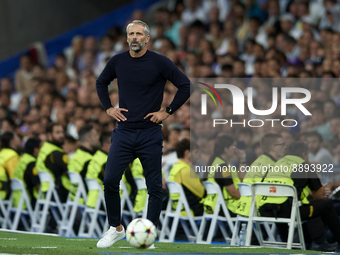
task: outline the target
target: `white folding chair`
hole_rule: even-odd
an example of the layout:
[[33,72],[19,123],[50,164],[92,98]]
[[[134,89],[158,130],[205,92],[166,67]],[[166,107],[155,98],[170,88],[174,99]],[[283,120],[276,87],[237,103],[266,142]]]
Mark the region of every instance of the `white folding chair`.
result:
[[[160,224],[157,224],[156,228],[157,234],[157,236],[160,236],[163,226],[166,212],[166,210],[162,210],[160,214],[159,220]],[[168,226],[165,226],[165,234],[169,236],[170,234],[170,230]]]
[[102,236],[104,231],[105,233],[108,228],[105,203],[103,190],[102,186],[97,180],[93,179],[86,179],[85,180],[89,191],[98,191],[98,197],[94,208],[86,206],[85,210],[84,210],[82,219],[79,230],[78,236],[83,237],[88,237],[92,238]]
[[[134,177],[134,180],[138,190],[147,190],[146,181],[145,183],[145,178],[140,178],[136,177],[135,179]],[[147,216],[148,200],[148,194],[147,196],[144,207],[143,211],[139,213],[137,213],[137,216],[141,216],[142,218],[146,218]]]
[[8,211],[7,210],[8,207],[10,203],[9,204],[9,200],[2,200],[1,196],[0,198],[0,227],[1,225],[3,229],[4,228],[6,227],[2,226],[4,223],[4,221],[6,217]]
[[124,182],[121,179],[120,183],[121,195],[121,208],[122,218],[127,227],[128,225],[131,221],[132,220],[136,218],[136,214],[134,211],[134,209],[133,204],[129,196],[127,188]]
[[[246,242],[246,246],[250,246],[251,236],[254,221],[256,224],[258,230],[259,226],[258,222],[266,222],[285,223],[289,223],[289,230],[287,243],[285,242],[276,242],[264,241],[261,232],[259,237],[260,246],[279,246],[286,245],[286,249],[296,248],[300,248],[301,250],[305,250],[305,246],[303,233],[302,226],[299,209],[299,203],[296,190],[294,186],[286,184],[262,183],[254,183],[251,185],[252,195],[252,199],[247,230]],[[256,204],[256,196],[258,195],[270,197],[291,197],[293,198],[290,218],[285,218],[265,217],[257,216],[258,214]],[[293,239],[295,227],[297,225],[300,243],[293,243]]]
[[[201,216],[197,217],[192,216],[188,202],[182,187],[181,185],[175,182],[171,181],[167,181],[167,185],[171,194],[179,194],[179,199],[177,203],[176,211],[172,211],[173,202],[171,198],[169,198],[166,211],[163,222],[162,226],[162,230],[159,239],[160,242],[174,242],[176,231],[177,233],[178,223],[180,222],[189,241],[192,242],[196,241],[197,237],[198,231],[197,225],[195,221],[201,220],[203,218]],[[167,231],[170,218],[173,218],[172,226],[169,228],[171,229],[170,233]],[[186,211],[187,216],[181,215],[182,207],[184,207],[185,213]],[[186,221],[189,221],[192,232],[188,226]],[[168,236],[168,238],[165,237]]]
[[[239,243],[238,233],[239,233],[241,222],[248,222],[249,218],[241,215],[237,215],[236,221],[231,242],[231,245],[236,245],[236,243]],[[241,196],[244,197],[250,197],[252,196],[251,189],[251,185],[247,183],[238,183],[238,188]],[[264,223],[264,227],[268,235],[268,240],[271,241],[275,241],[274,237],[273,232],[275,228],[275,224],[273,224],[273,229],[271,229],[268,223],[269,222],[262,222]],[[259,241],[259,235],[258,231],[261,231],[261,229],[254,228],[254,231],[257,238]]]
[[[10,202],[8,207],[6,216],[2,225],[2,228],[7,228],[13,230],[17,230],[19,224],[20,218],[26,231],[30,231],[30,225],[33,220],[34,216],[30,201],[24,185],[22,181],[18,179],[11,179],[11,188],[12,192],[9,200]],[[17,207],[13,207],[13,191],[21,191],[21,194]],[[26,210],[22,208],[25,202],[26,206]],[[12,213],[14,213],[13,222],[11,219]]]
[[60,225],[61,217],[63,213],[63,206],[60,200],[57,192],[55,188],[55,183],[50,173],[46,172],[38,171],[39,177],[41,183],[49,183],[49,189],[45,192],[39,191],[38,199],[37,199],[34,211],[34,215],[31,228],[31,232],[38,232],[43,233],[45,230],[47,221],[47,217],[50,215],[49,210],[50,209],[54,218],[58,225]]
[[70,172],[69,170],[68,174],[73,187],[76,191],[75,194],[70,191],[65,205],[65,209],[64,209],[60,228],[59,229],[59,236],[75,236],[73,228],[78,211],[83,212],[86,206],[87,196],[86,189],[84,183],[80,174],[76,172]]
[[[216,229],[216,225],[218,226],[226,242],[231,240],[231,237],[226,230],[224,222],[226,222],[229,228],[231,233],[234,228],[234,224],[235,218],[232,218],[227,207],[222,193],[220,187],[217,183],[205,181],[203,183],[207,194],[216,195],[217,197],[217,201],[214,210],[213,214],[210,214],[204,211],[201,224],[199,230],[197,239],[197,243],[207,244],[211,243]],[[209,228],[208,234],[206,240],[203,239],[204,232],[208,221],[211,221]],[[221,209],[224,214],[224,216],[219,215]]]

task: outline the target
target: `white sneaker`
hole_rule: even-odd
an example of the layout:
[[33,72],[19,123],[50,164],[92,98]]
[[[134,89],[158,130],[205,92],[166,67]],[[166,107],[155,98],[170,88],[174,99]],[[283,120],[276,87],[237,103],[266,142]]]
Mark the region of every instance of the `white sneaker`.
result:
[[111,226],[110,226],[109,230],[105,233],[103,237],[97,242],[97,248],[106,248],[110,247],[116,242],[124,238],[125,238],[125,231],[124,227],[123,227],[121,232],[116,231],[116,228]]
[[154,243],[151,245],[146,249],[155,249]]

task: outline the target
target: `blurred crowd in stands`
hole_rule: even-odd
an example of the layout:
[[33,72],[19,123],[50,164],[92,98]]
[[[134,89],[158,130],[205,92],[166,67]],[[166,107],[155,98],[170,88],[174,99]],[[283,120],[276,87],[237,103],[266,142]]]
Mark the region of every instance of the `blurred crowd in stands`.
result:
[[[236,85],[247,94],[247,87],[253,87],[253,108],[263,110],[270,109],[273,102],[272,87],[301,87],[310,90],[311,99],[304,105],[313,116],[304,115],[298,108],[287,107],[287,116],[281,116],[281,96],[278,90],[278,106],[272,115],[264,117],[272,119],[294,119],[299,123],[290,128],[268,122],[261,128],[221,125],[213,129],[211,117],[236,121],[265,118],[247,113],[243,117],[233,115],[233,108],[230,92],[224,91],[220,92],[221,97],[229,99],[228,103],[217,107],[208,98],[208,111],[213,115],[201,116],[200,111],[200,91],[195,91],[190,100],[163,123],[164,146],[163,151],[163,167],[166,179],[171,168],[178,160],[178,151],[183,162],[190,164],[190,152],[187,138],[196,143],[201,150],[198,155],[193,155],[198,165],[207,165],[213,155],[218,135],[225,134],[235,138],[235,146],[245,153],[234,153],[229,163],[236,165],[243,163],[250,166],[263,152],[259,142],[265,133],[279,133],[282,137],[282,145],[286,148],[295,141],[307,142],[309,146],[309,162],[320,164],[333,164],[340,167],[340,39],[340,1],[334,0],[173,0],[165,2],[148,17],[140,10],[135,10],[130,20],[147,20],[151,30],[148,48],[166,56],[196,84],[197,79],[207,83],[228,83]],[[112,27],[102,38],[75,36],[68,47],[56,57],[52,66],[44,66],[34,62],[28,54],[20,57],[20,68],[16,71],[14,80],[4,76],[0,81],[0,107],[1,135],[5,134],[6,146],[22,154],[25,143],[29,138],[38,137],[40,141],[53,140],[46,131],[50,125],[50,133],[54,132],[50,122],[60,123],[66,135],[58,140],[63,149],[71,158],[79,146],[84,146],[87,134],[94,128],[96,132],[96,141],[87,141],[88,148],[95,150],[99,145],[99,134],[106,134],[106,146],[108,151],[108,135],[116,126],[116,121],[104,112],[96,92],[96,80],[110,58],[116,54],[129,49],[126,39],[125,27]],[[168,82],[165,87],[162,108],[168,107],[176,92],[177,88]],[[108,88],[113,107],[119,105],[118,83],[114,81]],[[79,130],[87,124],[91,125],[84,134],[79,136]],[[301,93],[290,93],[288,98],[302,98]],[[204,187],[200,183],[202,190],[197,191],[203,197]],[[15,136],[9,136],[7,132],[14,132]],[[197,110],[190,114],[190,108]]]
[[[244,78],[246,82],[240,85],[245,89],[251,78],[336,78],[340,77],[340,3],[334,0],[187,0],[170,1],[154,11],[150,19],[151,39],[147,45],[148,49],[153,50],[168,57],[190,78]],[[20,68],[16,71],[14,81],[7,77],[1,79],[0,109],[1,133],[14,130],[24,142],[30,137],[38,136],[42,141],[46,140],[46,127],[49,122],[58,122],[65,128],[66,136],[64,148],[67,153],[76,151],[79,129],[85,124],[93,124],[100,133],[113,130],[117,123],[104,112],[97,95],[95,86],[96,78],[100,74],[109,58],[118,53],[128,49],[124,27],[112,27],[102,38],[74,36],[72,44],[56,57],[53,66],[44,66],[33,62],[30,56],[23,55],[20,60]],[[313,131],[320,133],[313,152],[314,156],[324,145],[328,159],[336,164],[340,163],[340,116],[338,109],[340,102],[340,85],[337,79],[327,79],[332,81],[324,84],[320,82],[307,82],[303,85],[313,94],[308,106],[312,113],[312,118],[302,118],[297,111],[291,115],[300,122],[296,128],[276,128],[275,132],[281,133],[287,146],[293,141],[306,139],[303,134]],[[189,128],[190,116],[189,105],[185,105],[166,121],[163,129],[164,135],[164,156],[173,151],[181,129]],[[259,131],[247,128],[233,128],[226,131],[236,134],[238,139],[255,155],[260,155],[259,138],[266,130]],[[208,151],[213,147],[215,137],[210,128],[211,120],[191,122],[195,123],[195,131],[192,135],[203,139]],[[258,82],[253,86],[256,90],[255,107],[266,109],[271,108],[271,85]],[[174,86],[166,84],[162,108],[170,103],[176,91]],[[118,105],[118,89],[115,81],[109,88],[112,105]],[[131,19],[146,20],[145,14],[137,9],[132,15]],[[228,106],[220,112],[221,117],[233,116]],[[293,86],[294,79],[280,86]]]

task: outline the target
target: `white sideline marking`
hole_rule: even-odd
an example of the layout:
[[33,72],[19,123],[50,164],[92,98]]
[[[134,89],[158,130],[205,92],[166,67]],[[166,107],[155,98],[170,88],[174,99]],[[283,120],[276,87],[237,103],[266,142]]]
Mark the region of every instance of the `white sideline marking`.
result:
[[[15,254],[4,253],[0,253],[0,255],[13,255]],[[39,255],[37,254],[22,254],[25,255]]]
[[59,236],[56,234],[44,233],[32,232],[22,231],[16,230],[0,229],[0,231],[4,232],[15,233],[30,234],[42,235],[49,236]]
[[17,240],[17,238],[0,238],[0,240]]
[[[251,247],[244,247],[240,246],[242,247],[238,246],[233,246],[229,247],[209,247],[212,248],[216,248],[227,249],[242,248],[248,249],[251,248],[264,248],[262,247],[257,246]],[[270,248],[274,248],[276,247],[272,247]]]
[[32,247],[33,249],[38,248],[44,248],[42,249],[49,248],[58,248],[56,247]]
[[90,238],[92,239],[88,238],[77,239],[69,238],[71,239],[67,239],[65,240],[72,241],[92,241],[97,240],[99,239]]
[[[15,254],[4,253],[0,253],[0,255],[13,255]],[[22,254],[25,255],[39,255],[37,254]]]
[[[117,247],[119,248],[123,248],[121,249],[128,248],[136,248],[134,247]],[[146,251],[148,248],[145,248]],[[156,249],[158,247],[153,248]],[[0,253],[0,255],[1,255],[1,254]]]

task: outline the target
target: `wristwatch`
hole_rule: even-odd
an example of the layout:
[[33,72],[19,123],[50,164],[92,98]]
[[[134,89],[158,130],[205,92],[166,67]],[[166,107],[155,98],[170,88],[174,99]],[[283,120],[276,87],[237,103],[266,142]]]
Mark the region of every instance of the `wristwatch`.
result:
[[165,108],[165,112],[171,115],[173,114],[173,109],[169,106],[168,106]]

